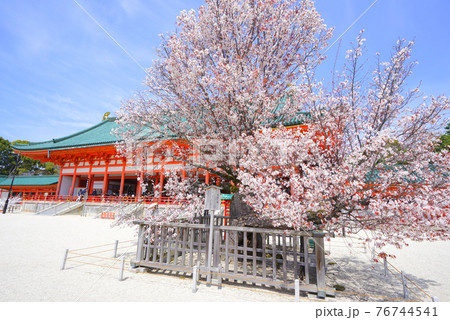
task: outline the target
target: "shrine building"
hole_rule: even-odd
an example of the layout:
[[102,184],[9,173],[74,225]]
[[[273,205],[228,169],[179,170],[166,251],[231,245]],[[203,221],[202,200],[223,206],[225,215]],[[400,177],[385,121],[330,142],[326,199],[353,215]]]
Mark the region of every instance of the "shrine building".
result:
[[[149,154],[144,165],[135,163],[135,159],[127,159],[116,151],[116,143],[122,140],[113,132],[118,126],[114,117],[109,117],[92,127],[65,137],[42,142],[17,143],[13,145],[15,152],[42,162],[51,162],[61,167],[59,177],[52,176],[53,185],[44,185],[45,176],[30,178],[25,178],[36,183],[28,189],[18,187],[15,181],[13,190],[15,194],[20,193],[24,201],[38,200],[43,201],[77,201],[81,193],[87,202],[103,202],[108,201],[117,202],[122,201],[135,202],[139,199],[145,203],[170,203],[170,199],[164,195],[165,172],[176,170],[183,179],[186,175],[184,164],[171,158],[162,158],[156,153]],[[211,177],[208,171],[198,169],[195,174],[206,184],[220,182],[215,177]],[[142,181],[147,182],[149,187],[146,193],[142,192]],[[158,198],[153,197],[153,186],[160,190]],[[0,186],[4,190],[9,187],[8,180]],[[20,180],[24,178],[17,176],[16,179]]]
[[[171,158],[160,159],[154,154],[149,156],[142,171],[141,166],[122,156],[116,151],[116,143],[121,141],[112,130],[118,127],[113,116],[89,128],[65,137],[42,142],[31,142],[24,144],[16,143],[13,147],[17,153],[19,152],[24,156],[43,162],[51,162],[61,167],[59,178],[53,190],[46,190],[36,185],[33,191],[24,193],[24,200],[31,199],[41,199],[47,191],[47,199],[64,200],[74,200],[82,193],[87,194],[91,201],[106,200],[113,200],[118,197],[137,198],[143,193],[141,183],[144,179],[148,182],[152,180],[153,184],[163,190],[164,178],[164,171],[173,170],[179,170],[181,175],[185,176],[182,162],[178,162]],[[208,185],[209,172],[202,172],[201,176]],[[161,194],[158,201],[166,201],[165,197]]]

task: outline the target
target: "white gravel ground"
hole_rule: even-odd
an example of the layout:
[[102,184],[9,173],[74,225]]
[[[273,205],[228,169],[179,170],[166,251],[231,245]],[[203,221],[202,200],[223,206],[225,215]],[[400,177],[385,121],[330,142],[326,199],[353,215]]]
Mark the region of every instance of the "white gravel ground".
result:
[[[192,281],[190,277],[180,277],[157,274],[135,273],[127,269],[124,275],[126,279],[119,282],[119,262],[107,259],[102,261],[84,260],[102,264],[104,267],[76,263],[69,260],[64,271],[60,271],[66,247],[71,250],[107,244],[111,246],[94,248],[89,252],[95,252],[113,248],[114,240],[119,240],[122,247],[131,244],[123,241],[135,239],[137,231],[130,228],[111,228],[111,220],[94,219],[89,217],[71,216],[40,216],[33,214],[15,213],[0,215],[0,302],[217,302],[294,302],[294,296],[267,290],[225,286],[221,289],[200,284],[197,292],[192,294]],[[345,285],[345,291],[359,293],[361,295],[337,294],[336,298],[328,301],[381,301],[372,296],[390,297],[394,299],[402,299],[402,286],[396,275],[384,276],[383,265],[371,262],[369,253],[359,246],[359,242],[351,238],[337,238],[326,244],[328,266],[327,281],[328,286],[336,284]],[[423,301],[430,301],[428,296],[436,296],[442,301],[450,301],[450,242],[413,243],[408,247],[401,250],[391,250],[398,257],[390,262],[399,270],[403,270],[408,277],[426,293],[415,290]],[[134,256],[134,248],[121,248],[118,253],[126,253],[127,257]],[[283,310],[300,309],[298,304],[283,304]],[[248,311],[248,304],[238,304],[231,309]],[[70,308],[78,309],[71,304],[62,304],[66,313]],[[186,311],[192,308],[193,304],[182,304]],[[97,254],[101,256],[113,255],[111,251]],[[264,313],[264,309],[258,307],[253,310]],[[207,303],[209,307],[213,306],[217,314],[216,304]],[[198,305],[194,309],[209,310]],[[170,312],[170,308],[162,307],[165,312]],[[346,245],[354,241],[352,249]],[[275,312],[271,306],[266,312]],[[224,308],[222,304],[218,304],[220,310]]]

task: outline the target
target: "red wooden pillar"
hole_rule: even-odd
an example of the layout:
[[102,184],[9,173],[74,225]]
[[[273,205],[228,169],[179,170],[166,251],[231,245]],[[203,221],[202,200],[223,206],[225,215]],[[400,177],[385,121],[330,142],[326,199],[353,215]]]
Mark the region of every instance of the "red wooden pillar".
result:
[[163,169],[161,169],[160,174],[160,179],[159,183],[160,187],[159,186],[160,191],[159,200],[161,203],[163,188],[163,184],[164,178]]
[[75,188],[76,176],[76,167],[73,175],[73,177],[72,182],[69,194],[69,196],[73,196],[74,188]]
[[205,183],[208,185],[209,185],[210,175],[209,171],[206,171]]
[[142,191],[142,186],[144,178],[144,174],[142,170],[140,173],[139,182],[138,184],[136,197],[139,198],[141,197]]
[[125,177],[125,168],[126,164],[124,159],[123,161],[124,161],[122,170],[120,186],[119,196],[123,196],[123,192]]
[[[58,182],[56,191],[56,195],[58,196],[60,192],[62,177],[62,173],[61,171],[59,175]],[[62,169],[61,170],[62,172]]]
[[102,197],[103,196],[106,194],[108,185],[108,175],[106,171],[105,173],[103,183]]
[[94,181],[93,181],[95,176],[93,175],[91,175],[91,180],[89,184],[89,190],[87,192],[90,194],[92,194],[93,190]]
[[92,190],[91,186],[93,185],[92,178],[92,167],[94,162],[90,161],[88,161],[89,165],[88,181],[86,187],[85,196],[85,200],[87,200],[89,195],[90,194],[92,193],[91,188]]
[[75,186],[76,178],[77,175],[75,174],[77,173],[78,161],[77,163],[75,159],[74,162],[75,165],[73,177],[71,187],[69,191],[69,196],[72,197],[73,195],[74,190]]
[[106,194],[108,190],[108,166],[109,162],[106,158],[105,160],[105,172],[103,184],[102,196],[106,195]]

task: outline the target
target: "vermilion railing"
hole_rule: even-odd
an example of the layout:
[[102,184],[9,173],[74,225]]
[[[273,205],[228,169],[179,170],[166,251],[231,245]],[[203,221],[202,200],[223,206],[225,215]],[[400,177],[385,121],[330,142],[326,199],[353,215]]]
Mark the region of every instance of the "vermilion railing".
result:
[[60,201],[84,201],[93,203],[110,202],[117,203],[122,202],[131,203],[135,203],[139,202],[149,204],[153,203],[164,204],[181,204],[183,201],[175,200],[169,197],[161,197],[157,198],[153,197],[145,197],[137,198],[139,197],[117,196],[88,196],[87,199],[82,198],[73,196],[65,195],[47,195],[49,196],[41,195],[25,195],[22,200],[29,201],[53,201],[51,202]]
[[[150,204],[173,205],[180,205],[185,201],[176,200],[169,197],[161,197],[157,198],[153,197],[140,197],[142,198],[123,196],[88,196],[85,202],[94,203],[139,203]],[[24,201],[49,201],[53,202],[64,201],[84,201],[85,199],[78,197],[71,196],[67,195],[47,195],[49,196],[41,195],[24,195],[22,199]],[[221,202],[225,209],[224,215],[227,216],[230,214],[230,200],[222,200]]]

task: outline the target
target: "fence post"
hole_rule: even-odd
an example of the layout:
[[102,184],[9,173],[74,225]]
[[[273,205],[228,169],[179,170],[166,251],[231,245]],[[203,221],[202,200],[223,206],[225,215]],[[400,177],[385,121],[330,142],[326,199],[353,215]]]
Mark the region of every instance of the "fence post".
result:
[[324,245],[324,241],[323,234],[314,234],[315,249],[316,255],[316,264],[317,286],[317,296],[320,298],[326,298],[326,293],[325,264]]
[[61,270],[64,270],[65,268],[65,266],[69,250],[70,249],[66,249],[65,252],[65,253],[62,265]]
[[387,259],[388,258],[384,257],[384,271],[386,277],[388,274],[388,272]]
[[213,267],[216,268],[219,266],[220,260],[219,254],[220,252],[220,231],[218,227],[213,231],[214,240],[213,238],[213,251],[212,249],[213,257]]
[[124,271],[125,260],[125,256],[122,256],[121,259],[121,263],[119,277],[119,281],[123,281],[124,279],[123,275]]
[[198,271],[198,267],[196,264],[193,268],[193,280],[192,293],[196,293],[197,289],[197,285]]
[[118,245],[119,241],[117,239],[115,242],[114,253],[113,258],[116,258],[117,256]]
[[300,301],[300,292],[299,279],[295,279],[295,301],[298,302]]
[[434,296],[432,296],[432,302],[438,302],[441,301],[437,298],[439,297]]
[[211,282],[211,258],[213,251],[212,252],[213,242],[213,236],[214,228],[213,224],[214,220],[214,210],[209,210],[210,225],[209,232],[208,250],[207,255],[208,253],[207,262],[207,283],[210,284]]
[[404,273],[405,272],[401,271],[401,277],[403,288],[403,298],[405,299],[409,299],[408,290],[406,282],[406,277],[405,279]]
[[218,285],[219,289],[222,289],[222,273],[223,271],[221,265],[219,265],[218,268]]
[[141,223],[139,226],[138,240],[136,256],[136,259],[139,263],[142,259],[142,249],[144,241],[144,224]]

